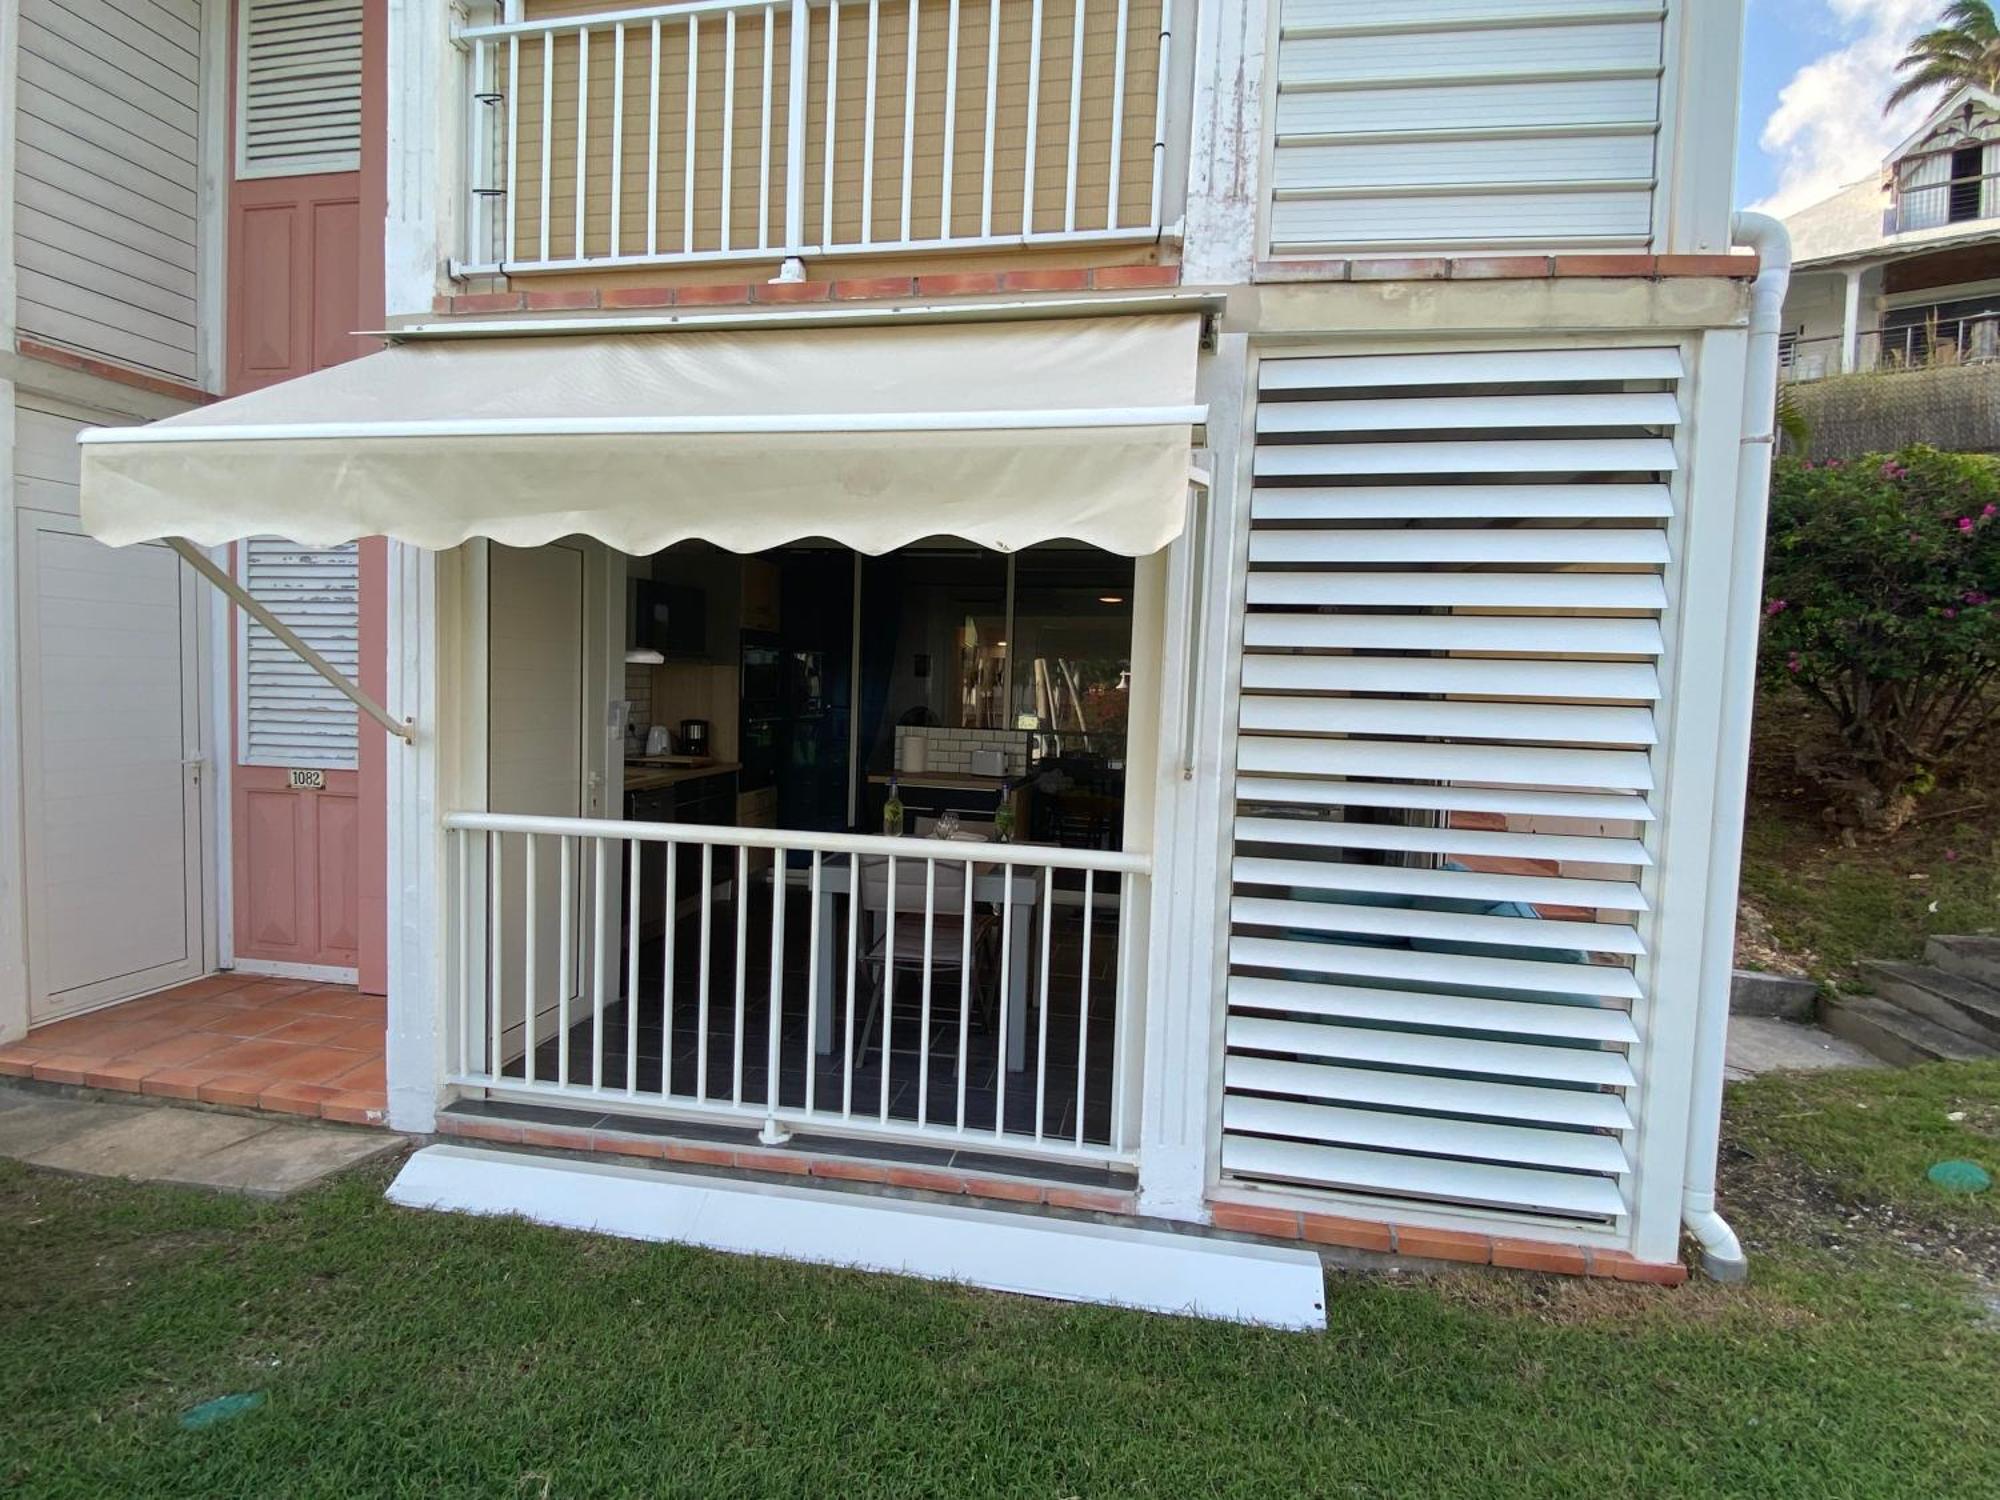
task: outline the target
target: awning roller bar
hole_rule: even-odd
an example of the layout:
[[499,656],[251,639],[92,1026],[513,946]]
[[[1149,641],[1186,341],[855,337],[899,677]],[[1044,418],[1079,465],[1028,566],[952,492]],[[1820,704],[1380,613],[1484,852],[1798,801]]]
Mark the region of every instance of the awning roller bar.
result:
[[391,734],[410,744],[415,737],[411,723],[395,720],[387,710],[304,641],[224,569],[217,565],[203,549],[184,538],[170,537],[164,540],[181,558],[336,689]]
[[493,437],[812,433],[922,431],[985,431],[1198,425],[1207,422],[1206,405],[1166,407],[1039,410],[933,411],[888,413],[780,414],[685,417],[557,417],[301,423],[175,428],[162,425],[90,428],[79,436],[80,444],[99,445],[323,439],[376,439],[439,437]]

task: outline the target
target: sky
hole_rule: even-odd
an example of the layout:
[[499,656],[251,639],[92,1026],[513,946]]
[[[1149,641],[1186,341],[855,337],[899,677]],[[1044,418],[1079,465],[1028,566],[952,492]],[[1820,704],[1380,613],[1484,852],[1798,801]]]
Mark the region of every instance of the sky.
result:
[[1893,67],[1911,36],[1933,24],[1944,0],[1749,0],[1738,154],[1737,202],[1782,215],[1797,210],[1876,170],[1886,152],[1904,138],[1936,99],[1915,101],[1885,118],[1881,103],[1893,85]]

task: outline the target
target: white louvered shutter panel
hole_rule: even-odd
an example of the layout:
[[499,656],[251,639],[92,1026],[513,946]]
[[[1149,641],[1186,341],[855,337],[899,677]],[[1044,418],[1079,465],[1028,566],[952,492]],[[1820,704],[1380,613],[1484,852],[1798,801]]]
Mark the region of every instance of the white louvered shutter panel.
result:
[[1649,984],[1646,937],[1658,768],[1654,764],[1682,355],[1666,347],[1269,359],[1261,367],[1239,728],[1222,1164],[1227,1177],[1403,1203],[1620,1228],[1628,1215],[1635,1077],[1630,1057]]
[[1660,0],[1429,0],[1423,5],[1384,5],[1378,0],[1282,0],[1276,62],[1278,77],[1268,221],[1272,255],[1345,251],[1604,248],[1644,249],[1651,241],[1665,28]]
[[239,27],[238,90],[238,177],[249,178],[357,170],[361,158],[362,0],[244,0]]
[[[358,765],[356,711],[351,703],[283,644],[246,616],[241,640],[243,696],[241,723],[243,764],[353,770]],[[285,624],[351,680],[359,674],[358,551],[354,542],[331,548],[309,548],[278,539],[256,538],[241,544],[243,584]]]

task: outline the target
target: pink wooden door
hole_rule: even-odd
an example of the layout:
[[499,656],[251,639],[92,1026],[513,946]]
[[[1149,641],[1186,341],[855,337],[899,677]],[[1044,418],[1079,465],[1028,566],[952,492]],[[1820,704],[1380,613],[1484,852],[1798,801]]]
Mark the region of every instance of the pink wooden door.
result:
[[[381,104],[379,72],[384,6],[367,0],[363,44],[365,67],[360,170],[233,175],[228,204],[226,391],[233,396],[370,353],[379,346],[356,331],[381,326]],[[239,960],[359,971],[363,982],[381,988],[383,874],[364,857],[385,858],[379,748],[368,743],[358,768],[301,766],[325,771],[323,789],[295,789],[285,765],[245,763],[241,687],[235,701],[237,759],[231,781],[234,952]],[[358,674],[364,684],[381,691],[380,637],[372,613],[380,608],[381,543],[364,543],[359,609],[363,649]],[[231,631],[239,665],[243,644],[240,628]],[[232,90],[244,84],[232,67]]]

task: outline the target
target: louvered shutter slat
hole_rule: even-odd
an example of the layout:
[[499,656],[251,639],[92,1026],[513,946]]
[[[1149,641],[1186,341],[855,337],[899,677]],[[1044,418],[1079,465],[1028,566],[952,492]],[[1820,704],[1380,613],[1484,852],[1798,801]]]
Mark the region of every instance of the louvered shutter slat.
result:
[[1245,692],[1420,692],[1500,696],[1654,700],[1660,689],[1653,666],[1641,662],[1521,661],[1465,658],[1406,658],[1258,655],[1245,658],[1242,685]]
[[1625,924],[1446,913],[1318,900],[1304,901],[1238,896],[1231,903],[1231,919],[1238,925],[1425,938],[1433,941],[1546,949],[1568,947],[1591,951],[1637,955],[1645,950],[1635,931]]
[[[245,620],[243,635],[242,760],[246,763],[349,771],[358,765],[357,724],[355,707],[315,671],[253,621]],[[280,539],[254,538],[241,544],[243,581],[247,589],[335,668],[351,678],[359,673],[358,549],[354,544],[311,550]]]
[[362,4],[357,0],[330,0],[303,6],[284,0],[244,0],[239,21],[237,174],[245,178],[353,171],[360,165],[362,72]]
[[1638,993],[1629,970],[1604,964],[1543,962],[1368,946],[1357,943],[1306,941],[1238,936],[1231,940],[1229,954],[1232,965],[1257,969],[1403,981],[1415,984],[1462,985],[1481,988],[1632,1000]]
[[1333,1098],[1380,1107],[1456,1114],[1497,1120],[1522,1119],[1614,1131],[1628,1130],[1633,1122],[1621,1097],[1614,1093],[1592,1090],[1557,1090],[1463,1078],[1307,1064],[1251,1055],[1231,1055],[1225,1063],[1225,1087],[1230,1091],[1259,1092],[1308,1098]]
[[1644,911],[1646,904],[1637,883],[1563,877],[1362,864],[1343,861],[1287,860],[1238,855],[1233,864],[1236,882],[1243,885],[1271,885],[1330,891],[1371,891],[1438,901],[1514,902],[1625,911]]
[[1649,822],[1656,816],[1643,797],[1629,793],[1571,793],[1499,786],[1458,786],[1247,776],[1237,780],[1238,805],[1252,806],[1264,802],[1312,806],[1442,810],[1583,818],[1619,822]]
[[1655,484],[1602,484],[1582,494],[1575,485],[1467,484],[1455,486],[1373,486],[1262,488],[1253,491],[1252,518],[1259,521],[1344,521],[1377,519],[1556,518],[1654,519],[1671,515],[1670,488]]
[[1619,1173],[1628,1166],[1623,1153],[1614,1139],[1593,1133],[1534,1129],[1522,1126],[1430,1118],[1291,1101],[1239,1096],[1226,1101],[1224,1128],[1336,1145],[1348,1145],[1513,1164],[1549,1165],[1576,1171]]
[[1378,1152],[1348,1150],[1225,1132],[1222,1156],[1223,1168],[1277,1181],[1291,1180],[1342,1187],[1352,1190],[1476,1206],[1497,1205],[1538,1213],[1612,1218],[1624,1210],[1620,1193],[1605,1177],[1452,1161],[1433,1157],[1426,1160],[1425,1192],[1415,1196],[1410,1192],[1411,1176],[1401,1164],[1410,1158]]
[[1637,1017],[1652,1000],[1646,940],[1664,631],[1684,364],[1678,348],[1558,349],[1265,359],[1261,364],[1240,672],[1222,1157],[1224,1176],[1255,1183],[1620,1227],[1628,1220]]
[[1515,998],[1496,1004],[1490,996],[1476,999],[1430,991],[1327,983],[1253,975],[1239,978],[1241,993],[1231,1000],[1242,1011],[1263,1010],[1352,1021],[1378,1021],[1456,1031],[1625,1044],[1636,1040],[1636,1031],[1625,1011],[1597,1004]]
[[1671,442],[1639,438],[1615,439],[1562,439],[1468,442],[1441,441],[1425,444],[1423,454],[1411,454],[1407,445],[1361,442],[1258,448],[1252,470],[1258,477],[1414,474],[1440,475],[1566,471],[1627,474],[1637,471],[1672,471],[1677,463]]

